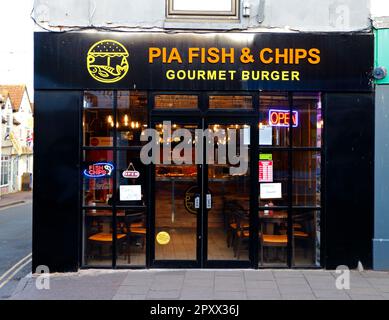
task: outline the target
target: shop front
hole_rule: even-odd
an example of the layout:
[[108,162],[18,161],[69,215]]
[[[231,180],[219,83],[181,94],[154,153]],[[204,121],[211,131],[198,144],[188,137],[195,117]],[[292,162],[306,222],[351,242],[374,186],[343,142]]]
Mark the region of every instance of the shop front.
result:
[[47,265],[51,271],[70,271],[82,268],[334,268],[340,265],[356,266],[360,260],[367,267],[371,267],[373,211],[373,149],[374,113],[371,74],[373,66],[373,38],[371,34],[332,34],[214,33],[210,34],[120,33],[35,33],[35,150],[33,266]]

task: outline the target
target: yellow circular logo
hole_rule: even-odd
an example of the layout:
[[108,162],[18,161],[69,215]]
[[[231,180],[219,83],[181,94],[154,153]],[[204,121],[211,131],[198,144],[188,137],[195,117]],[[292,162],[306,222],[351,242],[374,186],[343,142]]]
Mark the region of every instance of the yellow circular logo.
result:
[[91,76],[96,80],[103,83],[113,83],[119,81],[125,77],[129,69],[128,58],[129,54],[126,48],[120,43],[114,40],[102,40],[93,45],[88,52],[87,59],[87,69]]
[[166,232],[159,232],[156,237],[156,239],[158,243],[158,244],[163,245],[167,245],[170,241],[170,235]]

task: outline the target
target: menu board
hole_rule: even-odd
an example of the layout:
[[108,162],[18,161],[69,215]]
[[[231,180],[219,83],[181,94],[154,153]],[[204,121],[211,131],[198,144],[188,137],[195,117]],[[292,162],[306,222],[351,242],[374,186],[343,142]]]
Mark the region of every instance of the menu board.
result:
[[260,160],[259,163],[259,182],[273,182],[273,161],[265,160]]

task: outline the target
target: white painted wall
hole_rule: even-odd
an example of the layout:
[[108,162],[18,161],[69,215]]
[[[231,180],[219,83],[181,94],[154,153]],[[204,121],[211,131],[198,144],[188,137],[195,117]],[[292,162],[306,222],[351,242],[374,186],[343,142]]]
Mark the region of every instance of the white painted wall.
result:
[[291,29],[299,31],[358,31],[370,28],[370,20],[369,0],[245,0],[251,7],[251,17],[241,17],[240,23],[218,22],[213,21],[197,23],[184,22],[180,23],[173,23],[166,18],[166,0],[63,0],[35,0],[35,19],[50,28],[58,26],[73,27],[84,27],[97,26],[109,28],[115,26],[128,28],[187,29],[210,29],[215,28],[228,30],[235,29],[261,28],[274,30],[274,28],[283,29]]

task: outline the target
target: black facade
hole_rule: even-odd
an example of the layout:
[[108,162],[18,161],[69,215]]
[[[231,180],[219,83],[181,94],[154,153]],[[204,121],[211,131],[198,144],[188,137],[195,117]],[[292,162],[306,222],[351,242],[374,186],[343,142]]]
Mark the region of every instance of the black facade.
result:
[[[265,92],[287,92],[288,109],[293,112],[293,92],[320,92],[324,124],[321,148],[305,147],[300,151],[321,153],[321,208],[321,235],[320,266],[331,269],[344,264],[354,269],[360,260],[366,268],[372,266],[373,210],[373,147],[374,115],[373,86],[370,76],[373,65],[373,36],[369,34],[215,34],[206,36],[193,34],[127,33],[92,34],[80,33],[35,33],[35,140],[33,226],[33,269],[40,265],[47,265],[51,272],[75,271],[84,266],[82,253],[83,225],[82,173],[83,169],[82,154],[93,148],[83,147],[83,100],[85,91],[98,90],[113,92],[113,111],[118,109],[117,90],[142,90],[147,92],[148,127],[152,127],[166,118],[179,121],[190,120],[212,124],[216,119],[220,122],[249,123],[254,130],[250,132],[253,156],[270,149],[259,147],[257,122],[258,106]],[[248,261],[208,261],[201,241],[197,241],[197,262],[155,261],[155,173],[155,167],[151,165],[146,169],[147,189],[147,227],[145,267],[235,267],[258,268],[258,221],[251,215]],[[120,77],[109,82],[99,81],[88,72],[88,55],[96,43],[107,39],[117,41],[127,49],[128,66],[122,65],[117,69]],[[168,111],[155,110],[154,96],[159,93],[198,95],[200,103],[197,111],[172,110]],[[252,110],[210,110],[207,98],[211,95],[251,95],[253,104]],[[217,70],[224,69],[227,73],[216,79],[199,79],[198,73],[195,80],[177,79],[177,71]],[[268,71],[263,78],[239,79],[244,70],[250,78],[251,71]],[[266,209],[252,195],[249,209],[251,213]],[[166,60],[156,49],[154,61],[150,60],[151,48],[166,48]],[[203,210],[198,216],[199,230],[207,231]],[[258,167],[253,160],[250,164],[251,177],[258,177]],[[259,194],[258,183],[251,179],[251,193]],[[204,57],[201,50],[192,52],[192,63],[187,48],[205,48]],[[284,210],[293,211],[291,195]],[[173,70],[176,79],[167,79],[167,70]],[[285,267],[294,267],[289,253]],[[292,155],[292,148],[284,147],[278,149]],[[288,235],[293,225],[293,218],[288,218]],[[120,205],[113,208],[115,224]],[[198,171],[199,177],[207,174],[204,168]],[[179,56],[168,54],[176,47]],[[270,73],[275,71],[280,72],[273,80]],[[218,48],[218,58],[215,51],[208,52],[209,48]],[[220,48],[226,48],[225,62]],[[206,202],[206,194],[202,193],[202,203]],[[317,210],[308,206],[300,210]],[[293,174],[290,170],[287,174],[290,181]],[[290,183],[287,188],[291,192],[294,186]],[[115,251],[118,244],[114,240],[113,245]],[[289,235],[288,246],[293,241]],[[114,262],[111,267],[121,267]],[[124,54],[119,47],[117,54]],[[282,72],[287,72],[283,81]],[[294,80],[292,72],[296,72]]]

